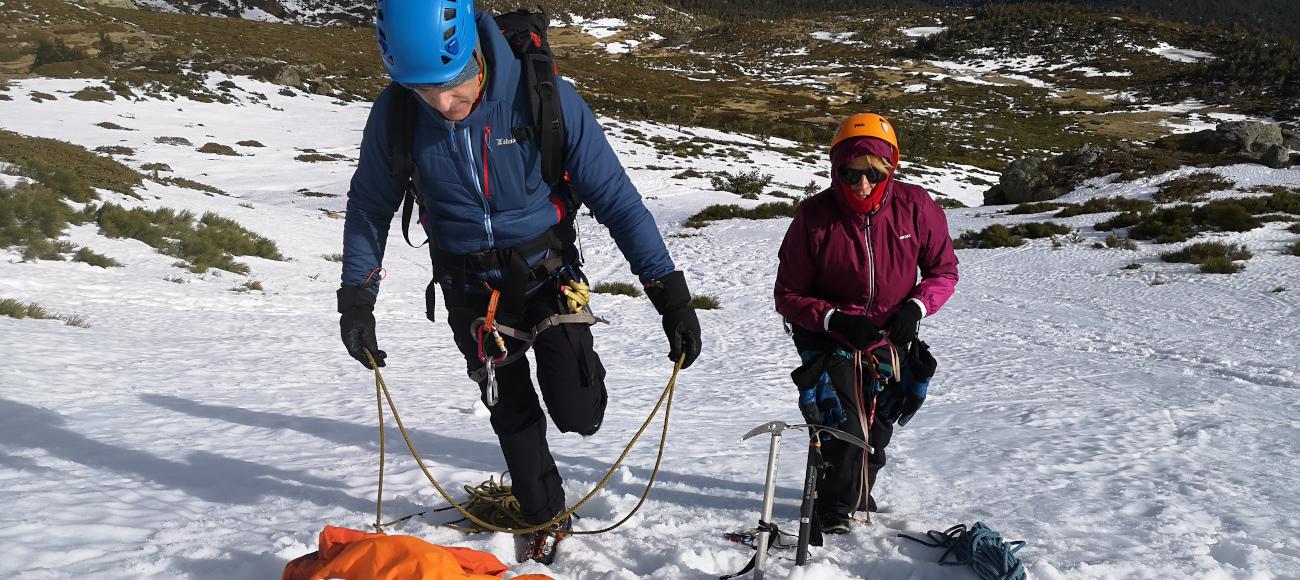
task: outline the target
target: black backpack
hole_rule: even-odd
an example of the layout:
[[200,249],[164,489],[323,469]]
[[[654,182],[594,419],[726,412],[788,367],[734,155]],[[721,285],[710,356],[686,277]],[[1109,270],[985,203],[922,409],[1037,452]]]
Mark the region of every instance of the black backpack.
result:
[[[544,13],[520,10],[495,16],[495,20],[523,67],[532,116],[532,125],[512,129],[513,136],[517,141],[535,140],[540,151],[543,179],[566,206],[564,221],[553,229],[556,234],[566,244],[573,244],[577,237],[572,222],[581,202],[569,184],[564,169],[565,126],[556,87],[558,70],[546,37],[550,19]],[[413,91],[394,82],[388,117],[388,146],[391,178],[403,192],[403,234],[407,243],[413,247],[409,237],[409,225],[414,204],[424,202],[419,193],[418,174],[412,154],[412,145],[419,104]],[[425,241],[436,247],[436,239]]]

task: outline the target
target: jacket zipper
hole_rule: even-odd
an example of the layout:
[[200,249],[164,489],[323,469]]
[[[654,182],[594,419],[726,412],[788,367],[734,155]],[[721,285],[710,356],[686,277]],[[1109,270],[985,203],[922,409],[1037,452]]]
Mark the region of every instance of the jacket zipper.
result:
[[[477,164],[472,151],[472,141],[469,127],[464,127],[465,149],[471,179],[482,199],[483,212],[483,223],[489,246],[494,247],[495,245],[490,213],[490,208],[482,182],[474,169]],[[487,131],[485,131],[484,154],[484,180],[486,180],[487,169],[486,148],[486,141]],[[453,133],[453,143],[456,137]]]
[[870,234],[871,222],[871,217],[869,214],[866,218],[866,225],[863,231],[863,238],[867,249],[869,280],[869,291],[868,298],[864,313],[869,312],[874,300],[876,289],[874,267],[874,255],[872,249]]

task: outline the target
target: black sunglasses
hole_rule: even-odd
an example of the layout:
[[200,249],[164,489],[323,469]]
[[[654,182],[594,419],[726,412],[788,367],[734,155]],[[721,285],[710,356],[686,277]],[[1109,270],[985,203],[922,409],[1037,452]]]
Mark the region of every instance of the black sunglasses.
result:
[[837,171],[837,176],[841,182],[847,185],[856,185],[860,183],[861,179],[865,176],[869,183],[875,184],[883,181],[887,178],[887,174],[874,167],[868,167],[867,169],[859,170],[852,169],[846,166],[840,166]]

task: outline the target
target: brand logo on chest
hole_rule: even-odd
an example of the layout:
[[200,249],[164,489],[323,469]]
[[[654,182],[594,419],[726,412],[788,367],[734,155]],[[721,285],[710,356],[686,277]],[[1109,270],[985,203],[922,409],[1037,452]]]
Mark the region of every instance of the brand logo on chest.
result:
[[497,146],[512,145],[517,143],[516,138],[510,137],[512,138],[497,138],[495,141]]

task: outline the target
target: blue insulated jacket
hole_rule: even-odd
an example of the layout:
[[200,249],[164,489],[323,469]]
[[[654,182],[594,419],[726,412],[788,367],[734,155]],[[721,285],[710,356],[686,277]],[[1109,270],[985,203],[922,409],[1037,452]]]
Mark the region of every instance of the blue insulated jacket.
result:
[[[492,248],[508,248],[537,237],[560,220],[560,211],[542,177],[539,149],[533,140],[516,141],[512,128],[531,126],[531,114],[521,67],[492,18],[480,12],[477,19],[481,48],[488,64],[487,87],[474,111],[462,122],[450,122],[422,101],[412,149],[428,219],[426,227],[442,249],[459,255]],[[558,92],[566,126],[565,167],[582,201],[608,230],[643,284],[672,272],[675,268],[656,225],[588,106],[567,82],[558,81]],[[393,89],[390,85],[375,99],[362,138],[360,159],[350,185],[345,221],[342,284],[359,286],[382,263],[389,227],[403,197],[389,175],[387,120]]]

